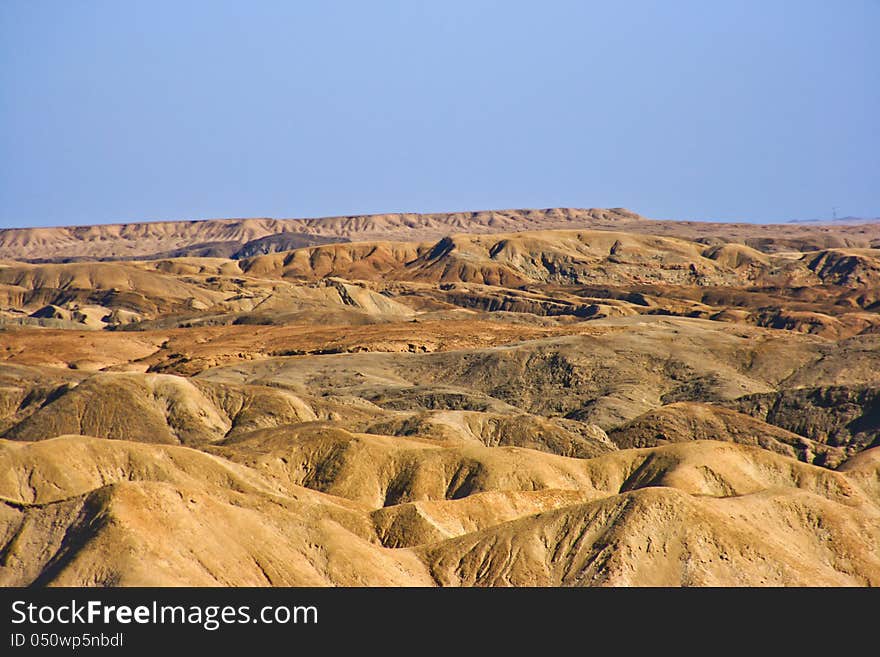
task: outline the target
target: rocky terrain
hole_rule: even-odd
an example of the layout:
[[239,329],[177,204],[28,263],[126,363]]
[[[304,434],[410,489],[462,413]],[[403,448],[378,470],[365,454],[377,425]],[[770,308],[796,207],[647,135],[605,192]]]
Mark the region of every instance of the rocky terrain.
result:
[[237,259],[331,242],[378,241],[437,241],[452,233],[485,234],[534,230],[579,229],[620,230],[633,233],[678,237],[713,244],[734,242],[769,251],[852,247],[871,248],[880,245],[880,219],[862,220],[851,218],[823,224],[808,222],[773,225],[651,220],[623,208],[602,209],[551,208],[546,209],[485,211],[430,214],[389,214],[303,219],[250,218],[194,221],[169,221],[83,226],[0,229],[0,260],[8,259],[35,262],[59,262],[166,258],[187,256],[232,258]]
[[627,211],[555,209],[426,215],[391,215],[304,220],[249,219],[0,231],[0,585],[336,585],[347,586],[771,585],[880,586],[880,224],[719,224],[649,220]]

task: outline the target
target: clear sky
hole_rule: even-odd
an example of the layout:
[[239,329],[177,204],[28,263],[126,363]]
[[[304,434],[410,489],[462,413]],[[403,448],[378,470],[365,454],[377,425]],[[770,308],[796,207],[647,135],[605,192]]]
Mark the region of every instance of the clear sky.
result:
[[880,216],[880,0],[630,1],[490,1],[486,0],[384,1],[89,1],[1,0],[0,5],[0,227],[251,216],[298,217],[362,213],[563,206],[626,207],[652,217],[765,221],[828,217],[835,205],[839,215]]

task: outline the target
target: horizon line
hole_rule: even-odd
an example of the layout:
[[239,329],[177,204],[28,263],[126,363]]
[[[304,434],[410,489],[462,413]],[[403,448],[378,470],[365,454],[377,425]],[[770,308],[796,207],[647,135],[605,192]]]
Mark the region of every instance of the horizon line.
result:
[[633,214],[648,221],[684,223],[764,225],[828,225],[870,223],[880,220],[880,213],[873,217],[861,217],[850,215],[833,218],[792,219],[782,220],[702,218],[672,218],[650,217],[624,207],[545,206],[528,208],[493,208],[472,210],[422,211],[406,211],[376,212],[295,217],[251,216],[229,217],[204,217],[193,219],[145,219],[83,223],[36,225],[0,226],[0,232],[19,230],[50,229],[71,229],[98,226],[122,226],[148,224],[254,221],[260,220],[279,221],[326,221],[338,219],[366,218],[386,216],[426,216],[487,213],[496,212],[550,212],[556,210],[580,210],[584,211],[597,210],[625,212]]

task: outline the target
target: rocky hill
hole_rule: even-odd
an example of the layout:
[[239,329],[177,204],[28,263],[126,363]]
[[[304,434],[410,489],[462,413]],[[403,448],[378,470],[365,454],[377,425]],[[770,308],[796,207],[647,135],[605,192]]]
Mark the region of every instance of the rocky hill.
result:
[[679,586],[875,586],[880,584],[880,254],[873,227],[711,225],[652,221],[622,210],[546,210],[276,221],[252,220],[4,231],[0,237],[0,437],[0,585]]
[[621,208],[603,209],[551,208],[427,214],[407,213],[300,219],[253,218],[192,221],[168,221],[80,226],[0,229],[0,259],[36,262],[67,262],[87,260],[121,260],[192,256],[237,258],[338,241],[435,241],[456,233],[480,234],[543,230],[613,230],[684,238],[709,244],[732,242],[745,244],[763,251],[812,250],[849,247],[872,248],[880,245],[880,222],[822,224],[781,224],[773,225],[651,220]]

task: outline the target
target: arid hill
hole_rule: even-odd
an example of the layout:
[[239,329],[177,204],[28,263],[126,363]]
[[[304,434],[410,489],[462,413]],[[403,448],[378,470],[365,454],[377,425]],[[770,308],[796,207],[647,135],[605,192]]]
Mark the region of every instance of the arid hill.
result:
[[880,586],[880,231],[876,225],[770,226],[653,221],[623,210],[542,210],[295,220],[236,220],[0,231],[0,515],[0,585],[680,586]]
[[431,312],[508,312],[576,320],[642,314],[663,314],[725,321],[839,337],[874,332],[878,326],[876,310],[880,305],[880,249],[827,249],[803,252],[763,253],[742,244],[705,245],[694,241],[605,230],[502,233],[489,235],[459,234],[428,242],[362,242],[329,244],[240,259],[194,257],[122,262],[0,263],[0,323],[63,328],[165,328],[219,324],[286,324],[316,320],[355,324],[389,321]]
[[169,221],[65,227],[0,229],[0,259],[42,262],[65,262],[83,260],[153,259],[171,257],[230,257],[235,259],[337,241],[436,241],[455,233],[490,233],[564,229],[585,230],[620,230],[634,233],[678,237],[710,244],[732,242],[745,244],[763,251],[812,250],[849,247],[874,248],[880,245],[880,222],[758,225],[754,224],[651,220],[621,208],[603,209],[551,208],[427,214],[406,213],[299,219],[248,218],[195,221]]

